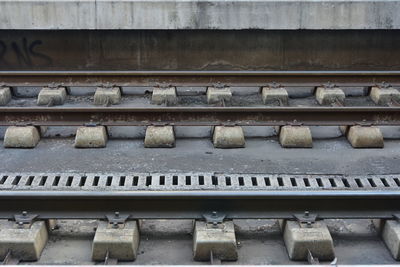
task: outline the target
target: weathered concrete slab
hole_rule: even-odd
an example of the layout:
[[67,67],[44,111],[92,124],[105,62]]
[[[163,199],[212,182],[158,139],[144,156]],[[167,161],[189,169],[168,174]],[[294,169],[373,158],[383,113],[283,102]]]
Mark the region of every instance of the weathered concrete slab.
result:
[[333,260],[335,256],[333,241],[329,231],[326,225],[323,221],[318,221],[310,226],[296,221],[285,221],[282,225],[284,229],[283,235],[285,244],[288,252],[289,258],[292,260],[307,260],[308,252],[309,250],[314,257],[320,260]]
[[400,29],[400,19],[397,15],[400,11],[400,3],[396,1],[371,1],[363,0],[350,2],[337,0],[301,1],[265,1],[249,0],[229,1],[215,0],[207,2],[192,0],[188,1],[180,0],[176,1],[168,0],[145,1],[139,0],[130,1],[108,0],[81,0],[63,1],[59,0],[35,1],[14,1],[2,0],[0,4],[0,10],[5,11],[0,13],[0,29],[127,29],[288,29],[396,29]]
[[5,105],[10,101],[12,96],[11,93],[11,89],[8,87],[0,87],[0,106],[4,106]]
[[105,126],[98,126],[94,127],[80,127],[77,129],[74,146],[77,148],[101,148],[106,146],[107,140],[108,138]]
[[383,136],[380,129],[378,127],[372,126],[352,126],[348,129],[347,136],[347,137],[351,145],[355,148],[383,148],[384,146],[384,141]]
[[175,146],[175,136],[173,126],[148,126],[146,130],[145,138],[144,142],[144,146],[150,148],[171,148]]
[[395,260],[400,260],[400,222],[399,222],[395,220],[373,220],[373,222],[375,226],[380,233],[384,242]]
[[213,134],[213,143],[215,148],[241,148],[245,146],[245,139],[242,127],[238,126],[215,126]]
[[332,88],[318,87],[316,90],[315,95],[317,102],[321,105],[329,105],[336,104],[343,105],[345,101],[345,94],[343,90],[339,88]]
[[381,105],[386,105],[395,102],[399,103],[400,101],[400,92],[396,89],[392,87],[386,88],[380,88],[375,86],[371,88],[370,95],[371,98],[376,104]]
[[40,134],[38,128],[33,126],[11,126],[7,128],[7,129],[4,136],[4,147],[9,148],[34,148],[38,143],[40,139]]
[[207,101],[209,104],[218,103],[222,101],[223,101],[227,102],[231,100],[232,96],[232,93],[229,87],[219,88],[212,87],[208,87],[207,90],[206,94],[207,96]]
[[166,88],[155,88],[153,89],[151,102],[158,105],[165,104],[169,105],[176,104],[178,100],[177,98],[176,89],[175,87],[170,87]]
[[94,96],[94,104],[97,105],[113,105],[118,104],[121,100],[121,92],[119,87],[108,88],[104,88],[100,87],[98,88],[97,88],[95,93]]
[[44,87],[40,92],[38,96],[37,103],[39,105],[62,105],[65,101],[67,97],[66,87],[52,88]]
[[122,261],[128,261],[135,260],[137,256],[137,251],[139,244],[139,230],[137,221],[128,221],[122,225],[118,225],[116,229],[110,223],[101,221],[99,223],[94,237],[92,249],[92,259],[95,261],[104,261],[108,251],[109,257],[115,259]]
[[214,258],[221,260],[237,260],[238,256],[237,249],[236,238],[234,229],[234,225],[232,221],[228,221],[217,225],[209,224],[205,222],[200,221],[196,221],[195,224],[193,236],[193,252],[194,260],[201,261],[206,261],[210,260],[211,250]]
[[312,146],[312,137],[311,132],[309,127],[301,126],[282,126],[284,127],[280,127],[279,135],[279,139],[282,147],[289,148],[311,148]]
[[0,225],[0,258],[2,259],[5,257],[9,250],[11,250],[12,256],[22,260],[31,261],[38,260],[47,242],[48,238],[48,233],[45,221],[37,221],[32,224],[30,228],[24,227],[20,228],[13,222],[5,222],[3,221]]
[[288,93],[285,88],[277,88],[263,87],[261,92],[262,96],[263,103],[265,104],[269,104],[276,103],[280,105],[287,105],[288,103],[288,97],[289,99]]

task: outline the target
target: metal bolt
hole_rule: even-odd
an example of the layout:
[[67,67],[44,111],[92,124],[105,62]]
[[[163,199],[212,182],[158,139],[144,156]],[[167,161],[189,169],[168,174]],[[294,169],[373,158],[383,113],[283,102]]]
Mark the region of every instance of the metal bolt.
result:
[[118,223],[117,222],[113,222],[113,228],[118,228]]
[[217,217],[217,212],[215,211],[212,212],[212,217]]
[[213,228],[217,228],[218,227],[218,223],[214,221],[212,224],[213,226]]
[[307,227],[310,228],[311,228],[312,224],[312,222],[308,221],[307,223]]
[[22,216],[27,216],[27,211],[23,211],[22,214]]
[[304,215],[306,216],[304,217],[309,217],[309,211],[305,211]]
[[120,215],[120,213],[119,212],[115,212],[115,217],[119,217]]

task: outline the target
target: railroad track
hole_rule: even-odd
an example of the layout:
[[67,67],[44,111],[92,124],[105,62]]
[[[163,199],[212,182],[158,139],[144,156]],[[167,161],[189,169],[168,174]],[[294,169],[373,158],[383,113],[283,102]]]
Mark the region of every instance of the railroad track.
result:
[[[399,125],[399,108],[395,106],[386,107],[368,106],[330,107],[306,106],[282,107],[262,107],[259,103],[255,106],[242,106],[238,107],[230,106],[219,107],[214,105],[194,106],[160,107],[155,106],[135,107],[131,105],[107,107],[91,107],[83,106],[55,107],[9,106],[0,107],[0,125],[5,126],[23,124],[30,124],[40,126],[76,126],[88,123],[96,123],[107,126],[179,125],[196,126],[208,125],[271,126],[278,126],[290,124],[313,125],[325,126],[330,125],[353,125],[357,124],[384,125]],[[172,86],[212,86],[218,83],[228,86],[266,86],[272,83],[277,84],[282,87],[316,87],[328,83],[333,83],[338,87],[362,87],[366,88],[386,82],[392,86],[400,86],[400,72],[253,72],[100,72],[2,72],[0,74],[0,83],[14,87],[44,87],[50,84],[69,87],[93,87],[110,84],[114,86],[146,86],[150,88],[162,84],[168,84]]]
[[[118,227],[132,221],[162,219],[188,219],[212,225],[230,225],[230,220],[255,219],[277,219],[287,221],[297,221],[301,227],[305,224],[319,233],[314,226],[328,219],[373,219],[396,221],[400,216],[398,205],[400,198],[400,176],[396,174],[374,175],[317,174],[313,175],[261,173],[131,173],[77,173],[73,172],[47,173],[21,173],[5,172],[0,174],[0,219],[11,220],[28,230],[37,222],[49,220],[82,219],[93,219],[103,221]],[[30,103],[20,106],[12,104],[0,107],[0,126],[81,126],[90,128],[100,126],[225,126],[291,126],[295,127],[318,126],[400,126],[400,109],[395,102],[385,106],[371,105],[349,106],[345,105],[323,106],[314,105],[306,106],[264,106],[259,103],[253,106],[231,106],[222,101],[216,104],[163,106],[126,104],[119,106],[90,106],[73,103],[62,106],[38,107]],[[96,87],[100,86],[125,87],[143,86],[150,88],[162,84],[175,87],[195,86],[208,87],[221,83],[225,86],[262,87],[271,84],[298,89],[306,87],[314,88],[330,82],[345,90],[357,88],[365,89],[384,83],[394,87],[400,86],[400,72],[0,72],[0,83],[13,88],[24,87],[45,87],[52,83],[64,87]],[[310,246],[309,263],[317,263],[312,256],[319,255],[316,248]],[[213,260],[213,250],[205,258]],[[111,247],[102,258],[107,260]],[[79,88],[82,92],[88,88]]]

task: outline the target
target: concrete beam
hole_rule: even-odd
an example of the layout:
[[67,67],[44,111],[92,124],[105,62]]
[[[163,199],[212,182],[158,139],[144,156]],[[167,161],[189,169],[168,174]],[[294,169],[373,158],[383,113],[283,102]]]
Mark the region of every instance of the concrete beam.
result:
[[106,146],[107,140],[108,138],[106,128],[105,126],[97,126],[95,127],[80,127],[77,129],[74,146],[77,148],[102,148]]
[[107,222],[99,222],[95,235],[93,242],[92,251],[92,259],[96,261],[104,261],[108,251],[109,257],[115,259],[123,261],[131,261],[136,259],[137,255],[137,251],[139,244],[139,230],[137,221],[128,221],[124,223],[126,224],[118,225],[115,227]]
[[6,0],[0,0],[0,29],[14,30],[19,29],[132,29],[274,29],[292,30],[303,29],[331,29],[335,30],[346,29],[400,29],[400,1],[370,1],[364,0],[354,1],[330,0],[304,1],[278,0],[269,1],[265,0],[232,0],[228,1],[220,0],[203,1],[191,0],[156,0],[152,1],[136,0],[129,1],[111,0],[73,0],[69,1],[59,0],[28,1],[20,0],[11,1]]
[[223,260],[237,260],[238,257],[236,240],[233,221],[229,221],[215,225],[206,223],[207,222],[196,221],[193,236],[193,250],[194,260],[201,261],[206,261],[210,260],[211,252],[212,250],[213,255],[216,259]]
[[238,126],[216,126],[214,127],[213,138],[213,143],[215,148],[241,148],[245,147],[245,140],[244,133],[242,127]]
[[148,126],[146,129],[145,139],[144,142],[144,146],[148,148],[171,148],[175,146],[175,136],[173,126]]
[[305,224],[294,221],[283,221],[282,223],[281,229],[283,229],[283,234],[284,240],[289,256],[290,260],[307,260],[308,252],[309,250],[312,254],[312,255],[320,260],[333,260],[335,256],[333,241],[329,231],[326,225],[323,221],[318,221],[310,225]]
[[12,126],[8,127],[5,133],[4,140],[4,147],[9,148],[34,148],[39,143],[40,139],[40,133],[37,127],[33,126]]
[[13,222],[8,221],[6,222],[3,221],[1,224],[0,233],[0,258],[3,259],[10,249],[13,256],[21,260],[31,261],[38,260],[47,242],[48,238],[48,232],[45,221],[37,221],[33,223],[30,227],[20,227]]

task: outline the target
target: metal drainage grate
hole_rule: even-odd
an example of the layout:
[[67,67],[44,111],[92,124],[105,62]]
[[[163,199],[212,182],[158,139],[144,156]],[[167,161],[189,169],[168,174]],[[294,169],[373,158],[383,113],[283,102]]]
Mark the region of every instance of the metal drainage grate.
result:
[[32,173],[0,173],[0,190],[38,190],[85,191],[118,190],[118,191],[151,190],[163,191],[202,190],[220,190],[229,191],[236,190],[245,191],[254,190],[258,191],[275,190],[396,190],[400,190],[400,175],[376,175],[354,176],[332,175],[287,175],[265,174],[225,174],[203,173],[150,173],[108,174],[97,174],[89,173],[85,174],[63,173],[50,173],[46,174]]

